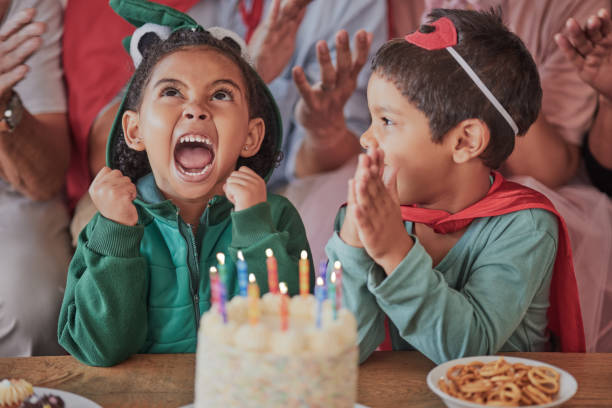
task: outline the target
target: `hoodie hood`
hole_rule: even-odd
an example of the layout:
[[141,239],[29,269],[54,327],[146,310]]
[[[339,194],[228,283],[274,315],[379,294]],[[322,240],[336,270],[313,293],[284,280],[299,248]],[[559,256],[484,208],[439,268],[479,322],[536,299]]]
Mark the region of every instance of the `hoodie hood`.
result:
[[[220,40],[230,44],[236,51],[240,50],[240,55],[248,64],[248,68],[255,79],[255,94],[261,96],[263,100],[257,102],[267,104],[266,114],[261,115],[265,125],[265,139],[271,140],[278,157],[282,141],[282,125],[280,113],[270,90],[254,69],[242,38],[232,31],[217,27],[205,29],[189,16],[179,11],[163,5],[143,0],[110,0],[109,4],[117,14],[136,27],[135,31],[132,36],[126,37],[123,41],[124,48],[129,52],[136,67],[142,62],[143,51],[152,44],[165,40],[175,31],[182,30],[203,31]],[[143,166],[148,166],[146,152],[138,152],[130,149],[123,139],[122,118],[127,106],[126,100],[133,83],[133,76],[128,85],[127,91],[122,100],[110,132],[107,144],[106,157],[107,166],[113,169],[119,168],[119,154],[124,162],[128,162],[132,165],[122,166],[122,172],[136,182],[141,175]],[[274,169],[275,165],[271,163],[269,170],[258,172],[260,176],[267,181]],[[151,35],[157,36],[157,41],[151,41]],[[239,160],[238,165],[249,165]]]

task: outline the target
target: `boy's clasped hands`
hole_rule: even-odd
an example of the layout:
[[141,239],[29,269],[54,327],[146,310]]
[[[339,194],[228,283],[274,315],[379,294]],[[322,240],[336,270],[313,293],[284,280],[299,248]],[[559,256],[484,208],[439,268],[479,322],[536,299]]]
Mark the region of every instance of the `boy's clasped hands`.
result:
[[340,233],[342,240],[353,247],[363,247],[372,259],[382,266],[388,276],[396,268],[415,243],[406,230],[402,219],[397,186],[397,169],[384,166],[384,152],[377,148],[372,148],[365,154],[360,155],[355,177],[349,181],[348,196],[346,214]]

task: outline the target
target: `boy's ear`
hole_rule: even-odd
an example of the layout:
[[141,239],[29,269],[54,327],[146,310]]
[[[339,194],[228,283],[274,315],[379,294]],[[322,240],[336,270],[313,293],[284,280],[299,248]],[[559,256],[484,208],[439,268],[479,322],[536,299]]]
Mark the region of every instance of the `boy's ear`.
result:
[[468,119],[461,122],[453,131],[451,140],[453,144],[453,161],[458,164],[467,162],[472,159],[479,157],[485,150],[488,146],[490,139],[490,131],[488,126],[482,121],[478,119]]
[[262,118],[254,118],[249,121],[248,129],[248,133],[243,146],[240,153],[240,157],[248,158],[254,156],[259,150],[265,136],[265,124]]
[[122,126],[125,140],[127,145],[132,149],[137,151],[141,151],[145,150],[145,146],[140,136],[139,121],[139,117],[137,112],[129,110],[127,110],[123,113],[122,120]]

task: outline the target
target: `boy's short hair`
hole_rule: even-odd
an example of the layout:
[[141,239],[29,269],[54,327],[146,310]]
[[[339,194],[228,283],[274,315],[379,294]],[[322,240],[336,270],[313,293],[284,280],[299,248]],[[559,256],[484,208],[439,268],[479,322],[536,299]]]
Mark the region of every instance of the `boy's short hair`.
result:
[[[443,49],[430,51],[409,43],[403,39],[395,39],[382,46],[374,58],[372,65],[373,71],[394,83],[404,96],[428,117],[433,142],[440,143],[444,135],[463,120],[477,118],[487,124],[491,135],[489,145],[480,157],[488,167],[497,168],[513,151],[515,139],[514,132],[506,121],[447,50]],[[500,8],[484,12],[443,9],[435,9],[428,16],[430,22],[446,16],[453,22],[457,30],[457,44],[453,47],[467,62],[515,121],[519,129],[518,134],[523,136],[537,117],[541,106],[542,93],[538,72],[532,57],[520,38],[506,28],[502,22]],[[432,28],[426,25],[419,29],[423,32],[429,32]]]

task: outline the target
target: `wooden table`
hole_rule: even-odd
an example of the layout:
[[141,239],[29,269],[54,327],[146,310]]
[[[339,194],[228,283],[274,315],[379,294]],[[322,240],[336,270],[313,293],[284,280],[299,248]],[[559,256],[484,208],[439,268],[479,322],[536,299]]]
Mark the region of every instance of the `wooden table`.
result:
[[[54,357],[0,358],[0,378],[24,378],[38,386],[60,389],[82,395],[106,407],[169,407],[174,408],[191,403],[193,399],[195,357],[192,353],[171,355],[136,355],[120,365],[108,368],[87,367],[69,356]],[[434,364],[418,352],[376,352],[359,369],[358,402],[370,407],[443,407],[441,400],[428,389],[425,380],[427,374]],[[612,407],[612,354],[512,353],[506,353],[510,356],[530,358],[553,364],[569,372],[577,379],[579,386],[577,394],[563,407]]]

